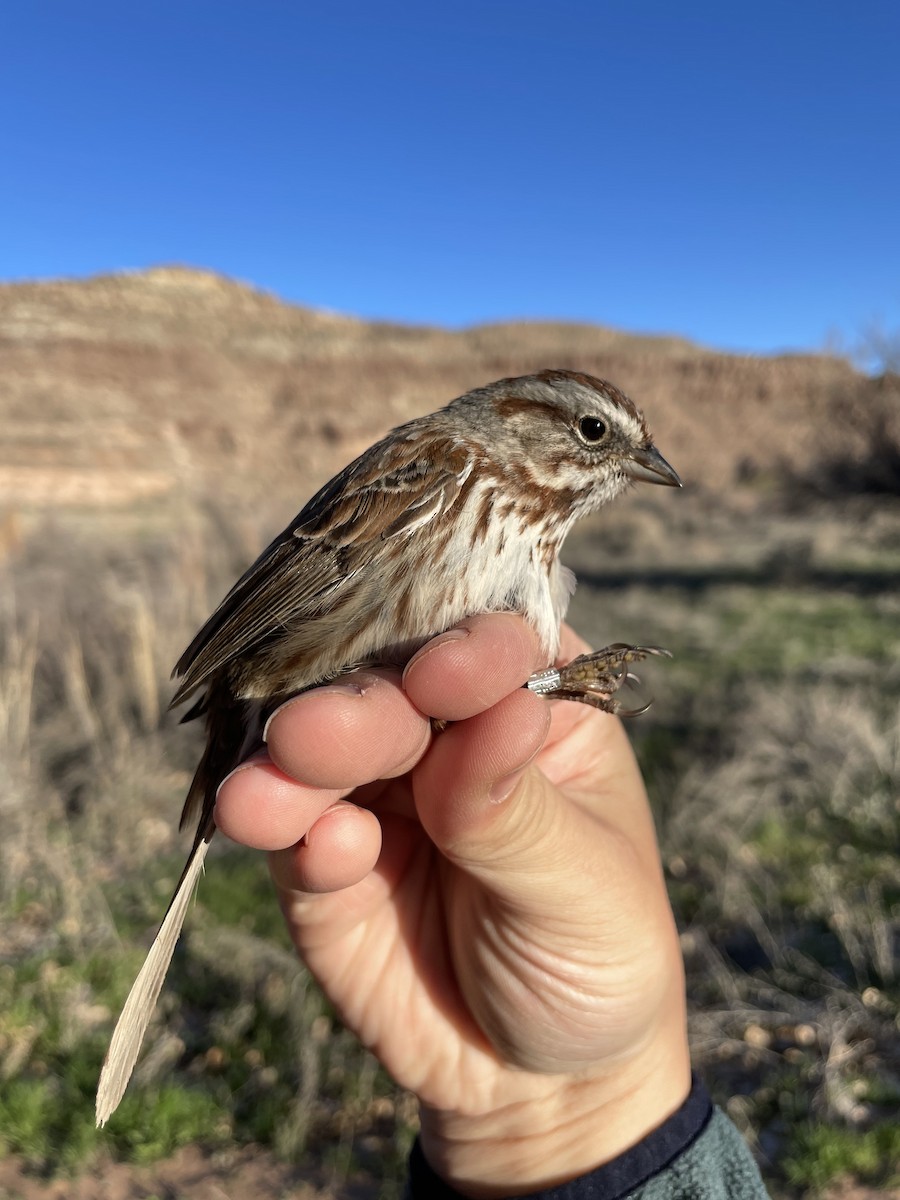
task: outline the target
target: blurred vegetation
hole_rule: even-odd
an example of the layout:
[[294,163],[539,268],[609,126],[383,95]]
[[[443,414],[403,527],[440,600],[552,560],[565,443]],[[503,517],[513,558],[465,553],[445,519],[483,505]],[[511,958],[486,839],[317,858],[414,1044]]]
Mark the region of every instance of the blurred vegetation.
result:
[[[570,617],[593,642],[653,640],[676,654],[643,685],[658,697],[649,714],[629,725],[650,787],[687,965],[695,1059],[716,1096],[753,1145],[776,1195],[814,1195],[843,1174],[884,1186],[898,1182],[900,1099],[900,503],[865,487],[827,502],[789,478],[787,499],[765,481],[742,510],[697,497],[662,513],[637,499],[574,537],[568,557],[582,580]],[[177,876],[183,853],[173,827],[197,752],[197,733],[166,714],[169,667],[222,591],[277,524],[260,512],[256,524],[204,502],[170,523],[136,513],[129,524],[35,520],[0,570],[0,1045],[0,1147],[44,1172],[77,1171],[114,1157],[144,1163],[185,1145],[262,1144],[279,1157],[319,1165],[330,1179],[368,1179],[372,1195],[395,1196],[415,1127],[415,1106],[343,1029],[290,950],[260,856],[218,846],[192,912],[133,1084],[108,1130],[93,1128],[93,1093],[109,1032]]]

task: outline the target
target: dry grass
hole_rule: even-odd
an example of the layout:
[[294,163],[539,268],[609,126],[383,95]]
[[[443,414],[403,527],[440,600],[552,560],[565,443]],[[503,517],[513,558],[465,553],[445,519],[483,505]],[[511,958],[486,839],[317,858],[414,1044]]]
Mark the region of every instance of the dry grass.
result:
[[[233,853],[207,877],[135,1083],[111,1134],[92,1131],[92,1094],[108,1031],[177,873],[180,856],[175,820],[196,756],[198,734],[167,714],[168,670],[186,635],[210,608],[244,551],[242,528],[223,535],[221,515],[208,508],[167,536],[81,536],[71,528],[44,528],[4,569],[0,679],[0,754],[3,776],[0,855],[0,1069],[0,1146],[47,1170],[71,1169],[109,1153],[139,1162],[171,1154],[179,1145],[261,1143],[285,1159],[307,1154],[327,1177],[371,1173],[395,1178],[412,1136],[414,1111],[349,1035],[336,1026],[321,995],[290,953],[260,857]],[[49,541],[66,549],[50,563],[43,553]]]

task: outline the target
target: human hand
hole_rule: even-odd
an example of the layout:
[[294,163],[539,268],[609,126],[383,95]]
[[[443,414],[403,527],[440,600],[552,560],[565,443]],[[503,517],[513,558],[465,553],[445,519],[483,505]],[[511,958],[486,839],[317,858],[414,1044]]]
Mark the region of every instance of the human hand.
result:
[[[404,671],[365,670],[282,705],[268,725],[267,750],[233,772],[220,789],[215,822],[231,838],[270,851],[272,873],[295,946],[347,1023],[401,1085],[415,1092],[421,1103],[423,1149],[433,1168],[457,1189],[474,1197],[502,1197],[571,1179],[631,1147],[681,1105],[690,1087],[681,959],[643,783],[619,720],[581,704],[543,701],[520,686],[542,663],[533,632],[521,618],[505,614],[472,618],[423,647]],[[586,647],[565,628],[561,656],[567,661]],[[453,722],[439,736],[432,733],[431,716]]]

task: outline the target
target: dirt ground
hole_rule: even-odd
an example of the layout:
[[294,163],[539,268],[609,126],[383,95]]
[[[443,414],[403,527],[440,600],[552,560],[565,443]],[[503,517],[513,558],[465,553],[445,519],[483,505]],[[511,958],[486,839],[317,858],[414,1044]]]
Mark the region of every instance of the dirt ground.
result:
[[[272,1155],[252,1147],[212,1155],[190,1146],[168,1160],[146,1167],[111,1162],[101,1170],[71,1178],[44,1179],[25,1169],[21,1160],[13,1157],[0,1161],[0,1200],[375,1200],[379,1190],[375,1183],[364,1179],[332,1181],[310,1177],[307,1173],[277,1161]],[[874,1189],[851,1181],[837,1183],[822,1194],[820,1200],[900,1200],[900,1188]]]
[[[27,1169],[20,1158],[12,1157],[0,1161],[0,1200],[277,1200],[374,1200],[378,1192],[377,1184],[365,1179],[331,1181],[279,1162],[270,1154],[252,1147],[212,1154],[188,1146],[169,1159],[145,1167],[111,1162],[91,1172],[73,1177],[58,1177],[48,1180]],[[859,1200],[856,1194],[848,1194],[846,1200]]]

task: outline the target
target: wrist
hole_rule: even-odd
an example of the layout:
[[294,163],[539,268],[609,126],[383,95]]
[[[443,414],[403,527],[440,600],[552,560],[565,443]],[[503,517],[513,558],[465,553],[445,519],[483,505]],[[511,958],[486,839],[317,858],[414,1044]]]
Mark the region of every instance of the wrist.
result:
[[421,1146],[432,1169],[455,1190],[475,1200],[500,1200],[564,1183],[616,1158],[638,1143],[676,1112],[690,1093],[691,1079],[683,1012],[679,1006],[664,1030],[629,1060],[573,1075],[547,1076],[509,1072],[502,1102],[454,1112],[422,1105]]

